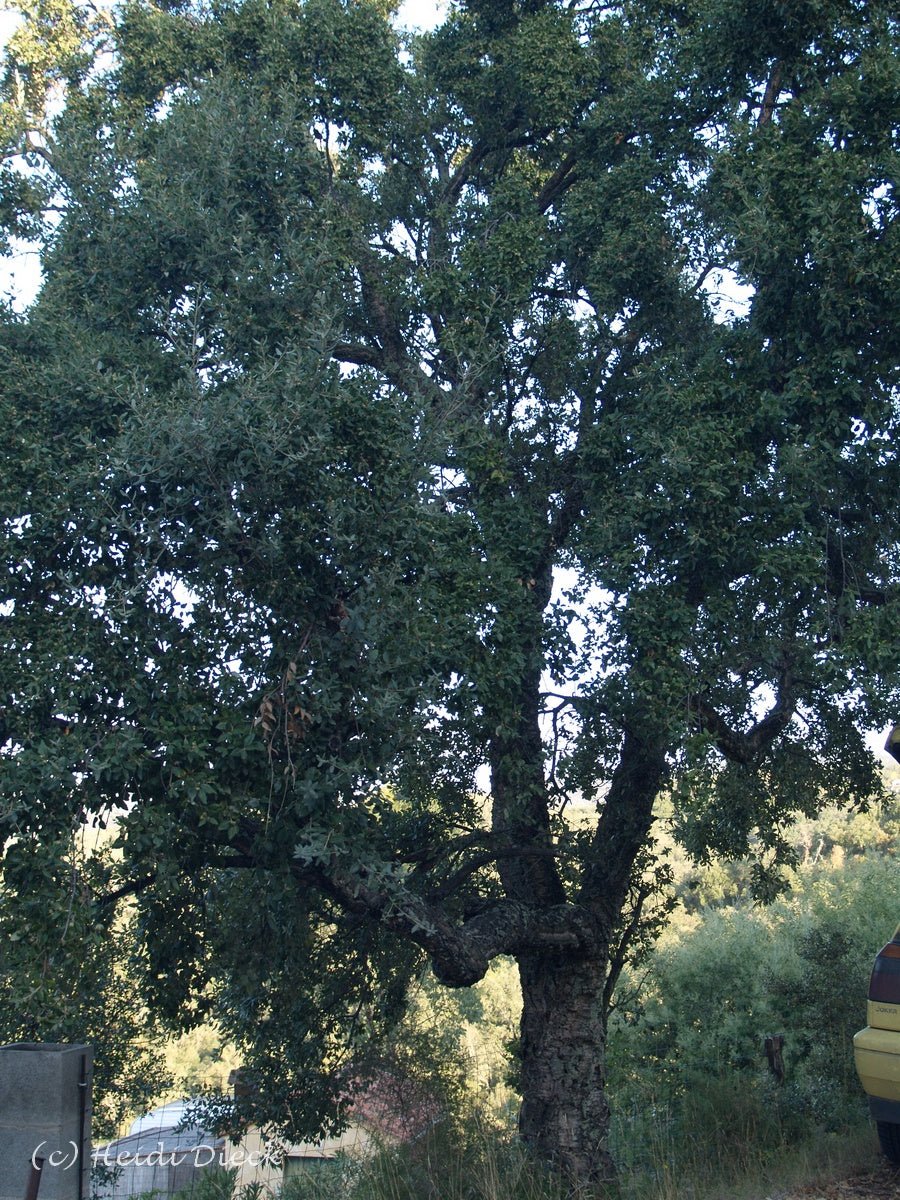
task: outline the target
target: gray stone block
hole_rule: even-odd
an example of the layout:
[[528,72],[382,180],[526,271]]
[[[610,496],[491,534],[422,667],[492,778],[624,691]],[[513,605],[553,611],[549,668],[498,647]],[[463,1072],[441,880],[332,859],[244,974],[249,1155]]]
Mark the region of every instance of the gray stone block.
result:
[[23,1200],[33,1157],[44,1158],[38,1200],[89,1200],[92,1055],[90,1046],[19,1043],[0,1048],[0,1200]]

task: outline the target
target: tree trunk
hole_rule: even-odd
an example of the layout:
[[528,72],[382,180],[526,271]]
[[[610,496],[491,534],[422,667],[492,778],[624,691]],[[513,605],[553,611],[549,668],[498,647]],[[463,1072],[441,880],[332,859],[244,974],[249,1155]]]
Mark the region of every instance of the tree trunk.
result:
[[606,1094],[605,1048],[607,1031],[601,1003],[607,963],[603,957],[542,952],[521,954],[518,959],[523,998],[521,1030],[521,1078],[523,1097],[520,1119],[520,1134],[537,1158],[553,1163],[571,1182],[581,1184],[614,1183],[616,1173],[608,1148],[609,1110]]

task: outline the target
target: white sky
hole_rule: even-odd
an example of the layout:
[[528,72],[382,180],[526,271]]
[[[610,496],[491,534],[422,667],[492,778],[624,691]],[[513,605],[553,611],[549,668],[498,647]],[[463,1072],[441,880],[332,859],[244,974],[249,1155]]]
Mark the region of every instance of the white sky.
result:
[[449,6],[446,0],[404,0],[399,9],[396,23],[402,28],[415,28],[425,30],[432,28],[439,23]]
[[18,20],[18,15],[16,12],[7,10],[0,10],[0,47],[5,46],[6,41],[14,28]]

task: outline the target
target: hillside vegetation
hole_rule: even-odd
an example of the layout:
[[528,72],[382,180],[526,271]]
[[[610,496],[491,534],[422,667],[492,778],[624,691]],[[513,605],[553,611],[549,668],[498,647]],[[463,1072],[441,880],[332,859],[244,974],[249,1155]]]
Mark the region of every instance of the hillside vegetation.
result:
[[[797,867],[789,874],[789,890],[765,907],[751,900],[749,862],[693,864],[677,852],[660,820],[660,851],[671,867],[670,901],[676,902],[667,928],[645,959],[624,971],[609,1018],[610,1080],[614,1101],[613,1142],[625,1195],[651,1200],[681,1197],[762,1197],[773,1180],[781,1186],[876,1162],[865,1102],[853,1068],[852,1036],[865,1022],[865,995],[873,958],[898,922],[897,871],[900,854],[900,790],[894,777],[885,802],[862,813],[831,808],[796,830]],[[431,1196],[445,1200],[542,1200],[556,1195],[556,1186],[522,1158],[513,1141],[516,1107],[516,1039],[520,1005],[514,962],[499,959],[479,986],[447,992],[425,975],[411,994],[407,1017],[380,1062],[439,1093],[447,1117],[419,1144],[384,1156],[360,1171],[292,1184],[284,1199],[401,1200]],[[221,1060],[232,1061],[207,1029],[171,1046],[167,1061],[185,1087],[222,1079]],[[769,1035],[784,1036],[783,1082],[772,1074],[763,1048]],[[229,1188],[226,1179],[208,1186]]]

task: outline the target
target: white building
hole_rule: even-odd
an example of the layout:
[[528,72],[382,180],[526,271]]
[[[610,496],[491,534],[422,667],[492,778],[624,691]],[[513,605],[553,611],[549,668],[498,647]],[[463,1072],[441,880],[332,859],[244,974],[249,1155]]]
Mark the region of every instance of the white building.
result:
[[93,1194],[100,1200],[121,1200],[155,1191],[162,1197],[168,1197],[194,1183],[204,1170],[218,1165],[225,1144],[223,1139],[191,1123],[188,1114],[192,1101],[178,1101],[161,1107],[133,1122],[127,1135],[93,1150]]

